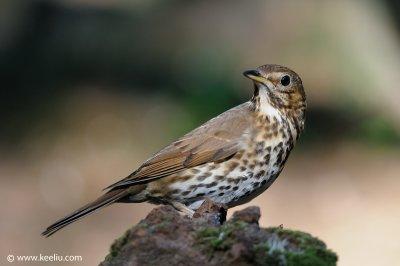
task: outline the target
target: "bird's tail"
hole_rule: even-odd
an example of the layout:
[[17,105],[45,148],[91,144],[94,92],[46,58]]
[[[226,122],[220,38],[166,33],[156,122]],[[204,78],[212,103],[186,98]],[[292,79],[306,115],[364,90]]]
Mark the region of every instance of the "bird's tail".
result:
[[94,201],[86,205],[67,216],[57,221],[53,224],[48,227],[41,235],[48,237],[64,227],[93,212],[96,210],[109,205],[127,196],[129,193],[127,189],[115,189],[117,190],[112,190],[104,194]]

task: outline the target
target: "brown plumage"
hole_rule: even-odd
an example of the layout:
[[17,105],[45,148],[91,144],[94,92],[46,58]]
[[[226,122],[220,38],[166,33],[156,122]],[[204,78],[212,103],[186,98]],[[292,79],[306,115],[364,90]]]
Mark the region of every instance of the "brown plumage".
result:
[[124,179],[116,183],[111,185],[107,188],[125,187],[130,185],[144,183],[158,179],[204,163],[222,160],[236,153],[240,146],[242,136],[249,127],[249,109],[247,105],[241,105],[228,111],[200,126],[163,149],[148,160],[136,171]]
[[254,81],[254,94],[251,100],[229,110],[214,118],[175,141],[150,158],[129,176],[107,187],[108,191],[101,197],[48,227],[42,234],[49,236],[65,226],[100,208],[116,202],[141,202],[146,201],[157,204],[169,204],[189,215],[208,197],[217,202],[223,203],[230,207],[249,201],[269,187],[279,174],[304,126],[306,102],[302,82],[296,73],[284,67],[276,65],[265,65],[243,74]]

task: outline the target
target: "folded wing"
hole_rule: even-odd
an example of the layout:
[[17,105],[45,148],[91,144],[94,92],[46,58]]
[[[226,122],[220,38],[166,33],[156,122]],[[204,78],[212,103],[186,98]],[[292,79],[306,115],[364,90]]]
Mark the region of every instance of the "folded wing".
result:
[[139,184],[147,183],[160,178],[165,177],[196,166],[206,163],[219,161],[230,158],[241,149],[244,138],[249,132],[252,118],[251,111],[251,103],[247,102],[225,112],[195,129],[169,145],[156,154],[148,160],[129,176],[111,185],[106,189],[114,189]]

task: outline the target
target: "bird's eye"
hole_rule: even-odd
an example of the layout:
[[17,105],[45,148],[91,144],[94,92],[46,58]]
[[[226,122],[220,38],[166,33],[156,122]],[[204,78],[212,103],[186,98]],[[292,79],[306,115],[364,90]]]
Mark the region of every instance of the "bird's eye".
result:
[[286,75],[282,77],[280,82],[282,82],[280,83],[284,86],[288,86],[290,83],[290,77],[287,75]]

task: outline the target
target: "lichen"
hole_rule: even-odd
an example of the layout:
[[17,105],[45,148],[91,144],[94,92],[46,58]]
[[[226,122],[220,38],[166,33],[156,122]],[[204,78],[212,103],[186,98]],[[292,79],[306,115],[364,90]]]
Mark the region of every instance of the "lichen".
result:
[[269,228],[264,230],[270,234],[271,234],[266,242],[254,245],[253,249],[256,255],[254,259],[255,263],[259,265],[286,265],[290,266],[294,265],[307,266],[327,266],[336,265],[337,259],[337,255],[333,252],[327,249],[325,244],[320,240],[307,233],[279,228]]
[[270,245],[266,242],[262,242],[264,243],[257,244],[253,246],[253,249],[254,255],[252,259],[255,265],[286,265],[286,260],[282,252],[278,250],[271,250]]

